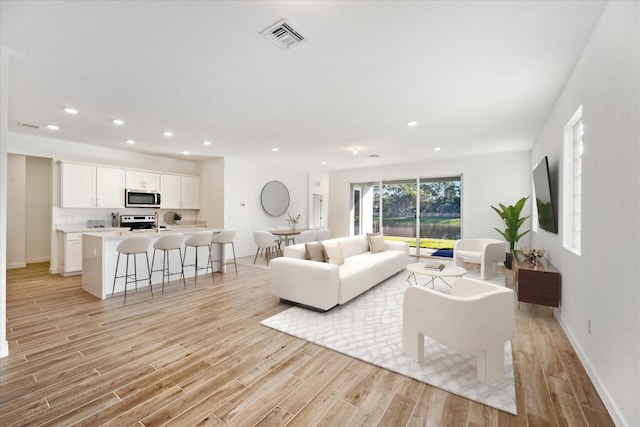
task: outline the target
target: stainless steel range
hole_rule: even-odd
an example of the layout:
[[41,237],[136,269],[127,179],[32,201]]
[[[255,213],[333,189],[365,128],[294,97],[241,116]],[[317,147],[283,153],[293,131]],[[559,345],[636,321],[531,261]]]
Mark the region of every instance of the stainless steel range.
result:
[[129,227],[131,231],[135,230],[148,229],[154,229],[156,225],[156,221],[153,215],[121,215],[121,227]]

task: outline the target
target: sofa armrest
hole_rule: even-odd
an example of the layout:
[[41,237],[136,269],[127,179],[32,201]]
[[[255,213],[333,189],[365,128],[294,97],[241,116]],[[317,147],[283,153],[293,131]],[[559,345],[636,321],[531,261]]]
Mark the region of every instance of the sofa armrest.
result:
[[327,311],[338,304],[339,276],[339,266],[332,264],[287,257],[279,257],[270,261],[269,279],[270,289],[272,293],[282,299]]

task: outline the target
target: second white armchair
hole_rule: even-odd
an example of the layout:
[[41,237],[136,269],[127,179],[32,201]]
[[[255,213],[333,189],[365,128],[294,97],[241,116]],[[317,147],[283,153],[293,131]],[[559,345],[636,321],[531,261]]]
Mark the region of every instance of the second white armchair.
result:
[[504,262],[506,257],[506,247],[504,241],[495,239],[462,239],[455,242],[453,254],[453,258],[455,265],[463,267],[465,261],[469,262],[480,263],[481,269],[480,277],[484,280],[492,278],[495,273],[495,264],[498,262]]

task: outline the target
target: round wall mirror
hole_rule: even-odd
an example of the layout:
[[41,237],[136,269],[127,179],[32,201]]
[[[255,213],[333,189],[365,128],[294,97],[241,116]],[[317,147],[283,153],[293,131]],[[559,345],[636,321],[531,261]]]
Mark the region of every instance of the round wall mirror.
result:
[[290,196],[287,188],[281,181],[269,181],[263,188],[261,194],[261,203],[264,210],[269,216],[279,216],[284,214],[288,209],[290,202]]

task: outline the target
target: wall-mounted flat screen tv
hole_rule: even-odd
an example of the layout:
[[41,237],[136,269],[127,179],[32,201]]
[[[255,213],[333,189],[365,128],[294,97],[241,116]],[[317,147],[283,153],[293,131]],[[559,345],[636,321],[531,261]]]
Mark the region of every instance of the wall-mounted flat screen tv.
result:
[[557,220],[557,211],[549,172],[548,159],[546,155],[536,166],[533,171],[534,194],[535,194],[538,217],[538,223],[539,227],[552,233],[558,233]]

